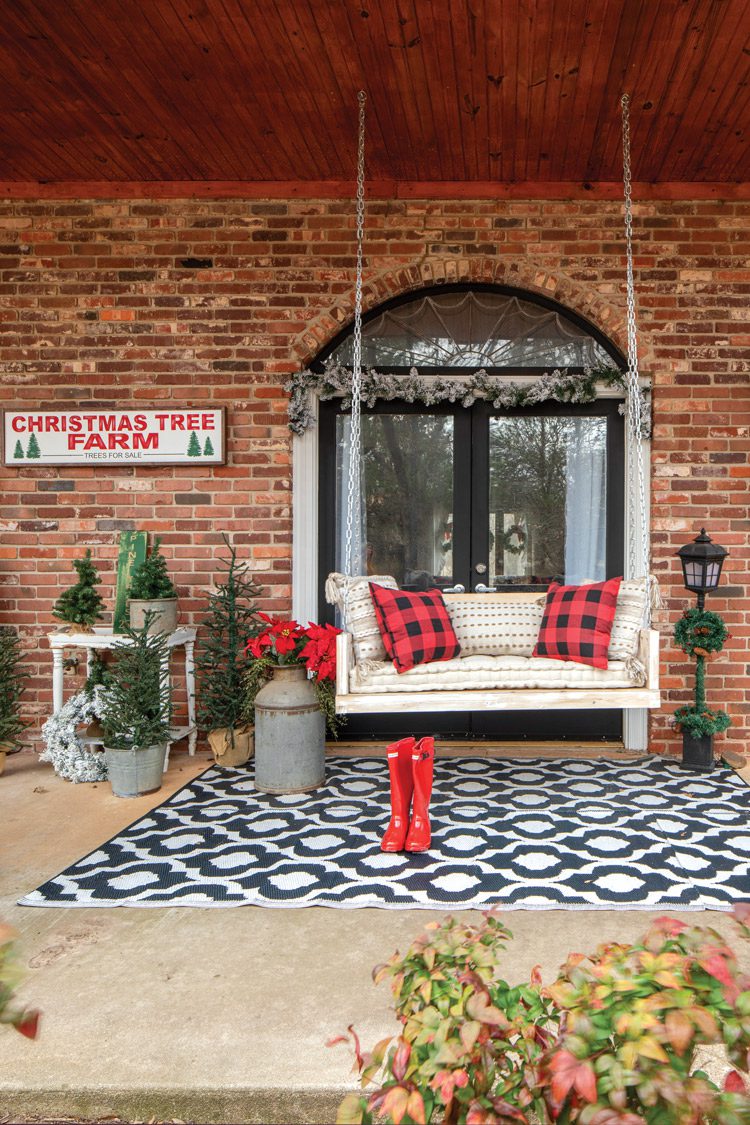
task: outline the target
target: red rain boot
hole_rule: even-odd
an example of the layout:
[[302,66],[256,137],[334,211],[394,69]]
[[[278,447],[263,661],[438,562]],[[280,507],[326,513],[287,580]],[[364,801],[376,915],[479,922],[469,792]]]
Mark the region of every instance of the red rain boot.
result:
[[416,744],[414,737],[410,736],[387,747],[387,753],[391,787],[391,818],[381,843],[381,850],[385,852],[398,852],[403,850],[409,822],[409,816],[413,787],[413,776],[412,757]]
[[416,745],[412,755],[413,781],[414,788],[413,799],[413,813],[405,844],[405,851],[422,852],[428,850],[431,839],[431,832],[428,811],[432,788],[434,753],[434,737],[425,737]]

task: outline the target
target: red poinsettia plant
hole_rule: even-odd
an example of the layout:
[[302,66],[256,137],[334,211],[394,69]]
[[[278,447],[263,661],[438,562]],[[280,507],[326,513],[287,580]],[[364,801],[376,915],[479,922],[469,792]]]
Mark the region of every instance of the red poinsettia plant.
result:
[[335,736],[342,721],[335,715],[336,638],[341,630],[329,624],[320,625],[312,623],[302,627],[296,620],[272,616],[261,612],[257,615],[266,626],[247,643],[245,651],[250,658],[247,680],[247,708],[250,721],[256,695],[271,674],[274,667],[295,665],[305,667],[313,680],[321,709],[326,717],[328,728]]
[[320,680],[335,680],[336,656],[336,637],[340,630],[328,624],[322,625],[311,623],[306,627],[291,619],[276,618],[261,612],[257,616],[267,624],[246,646],[246,652],[255,659],[263,659],[274,666],[303,665]]

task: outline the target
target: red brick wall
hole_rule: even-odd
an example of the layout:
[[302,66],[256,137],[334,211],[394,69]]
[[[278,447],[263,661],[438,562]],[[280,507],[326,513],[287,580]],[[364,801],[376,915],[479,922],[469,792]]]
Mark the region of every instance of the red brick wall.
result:
[[[291,446],[285,418],[284,379],[350,318],[354,261],[352,207],[346,202],[133,201],[109,202],[0,201],[0,382],[5,406],[42,408],[224,404],[228,423],[228,463],[221,467],[3,468],[0,519],[0,620],[17,624],[24,635],[30,671],[29,712],[38,719],[50,710],[50,657],[43,638],[52,624],[51,603],[72,578],[71,561],[91,545],[110,597],[118,531],[133,527],[160,533],[181,597],[183,621],[200,617],[203,588],[211,582],[222,530],[230,533],[267,591],[266,608],[288,609],[291,577]],[[746,312],[750,291],[750,204],[686,203],[645,204],[636,209],[637,272],[643,367],[654,379],[652,524],[655,566],[669,603],[662,617],[664,682],[669,704],[654,720],[652,746],[659,752],[678,746],[666,723],[670,709],[688,698],[690,664],[671,644],[672,624],[687,601],[673,553],[703,525],[730,550],[721,592],[709,605],[726,616],[732,634],[727,649],[709,665],[708,699],[729,708],[734,722],[724,745],[741,750],[748,732],[750,611],[747,550],[750,431],[750,341]],[[589,317],[624,349],[622,222],[618,204],[590,202],[416,202],[369,203],[366,304],[439,280],[495,280],[546,293]],[[211,258],[212,268],[184,268],[187,258]]]

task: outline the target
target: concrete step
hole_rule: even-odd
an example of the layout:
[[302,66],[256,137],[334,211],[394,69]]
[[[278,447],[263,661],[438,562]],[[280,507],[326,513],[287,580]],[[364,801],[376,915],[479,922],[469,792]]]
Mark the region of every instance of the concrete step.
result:
[[285,1085],[263,1089],[240,1088],[229,1090],[217,1087],[147,1088],[136,1089],[88,1087],[28,1090],[3,1088],[1,1096],[0,1125],[67,1125],[72,1122],[140,1123],[202,1125],[328,1125],[335,1121],[337,1109],[346,1090],[292,1089]]

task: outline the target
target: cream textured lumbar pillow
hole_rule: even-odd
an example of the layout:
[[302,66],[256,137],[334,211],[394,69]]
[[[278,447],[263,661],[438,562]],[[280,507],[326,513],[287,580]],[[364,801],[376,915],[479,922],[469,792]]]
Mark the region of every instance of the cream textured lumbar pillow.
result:
[[650,595],[649,584],[642,579],[633,579],[621,581],[618,594],[616,611],[613,623],[608,654],[610,659],[624,659],[637,655],[640,631],[644,622],[644,613],[647,599]]
[[337,607],[342,616],[344,627],[352,636],[355,659],[357,663],[364,661],[384,661],[388,659],[383,643],[368,585],[374,583],[390,589],[397,589],[398,585],[394,577],[377,575],[349,577],[338,573],[331,573],[326,581],[325,592],[327,602]]
[[478,655],[502,656],[506,655],[531,656],[539,631],[543,614],[543,605],[533,601],[516,599],[490,600],[479,599],[474,595],[453,595],[446,602],[463,656]]

